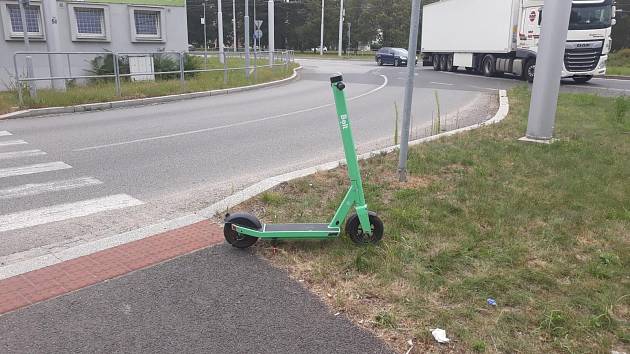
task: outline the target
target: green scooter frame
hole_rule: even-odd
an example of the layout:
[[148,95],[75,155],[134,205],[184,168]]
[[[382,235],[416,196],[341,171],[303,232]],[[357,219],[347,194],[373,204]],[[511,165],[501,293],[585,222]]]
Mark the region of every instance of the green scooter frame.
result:
[[255,216],[245,213],[237,213],[225,215],[224,235],[228,243],[238,248],[246,248],[251,246],[259,239],[330,239],[339,237],[341,232],[341,224],[346,218],[353,206],[356,212],[347,219],[345,229],[352,241],[358,244],[377,243],[382,239],[384,228],[382,222],[376,213],[368,211],[363,189],[356,151],[347,110],[346,98],[344,92],[345,86],[342,76],[335,76],[330,79],[342,138],[350,183],[350,187],[330,223],[326,224],[262,224]]

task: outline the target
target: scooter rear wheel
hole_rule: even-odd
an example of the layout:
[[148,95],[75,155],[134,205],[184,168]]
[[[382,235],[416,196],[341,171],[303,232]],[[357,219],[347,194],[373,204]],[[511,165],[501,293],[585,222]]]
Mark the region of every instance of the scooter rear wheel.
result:
[[368,212],[370,224],[372,231],[371,235],[366,234],[362,229],[358,215],[356,213],[351,215],[347,220],[345,229],[351,240],[356,244],[376,244],[382,239],[384,231],[384,227],[383,223],[376,213],[372,212]]
[[232,219],[224,225],[224,236],[227,242],[233,246],[237,248],[244,249],[250,247],[255,244],[258,240],[258,238],[246,235],[241,234],[232,229],[232,224],[253,229],[258,229],[258,225],[251,218],[255,218],[252,216],[247,217],[245,216],[237,216]]

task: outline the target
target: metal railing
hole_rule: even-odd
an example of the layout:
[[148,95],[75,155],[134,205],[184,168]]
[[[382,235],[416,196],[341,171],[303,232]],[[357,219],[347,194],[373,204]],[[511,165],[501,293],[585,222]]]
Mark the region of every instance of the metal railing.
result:
[[[295,61],[295,53],[291,50],[280,50],[275,52],[263,51],[252,51],[249,62],[245,61],[244,65],[230,66],[230,61],[236,59],[245,60],[245,53],[226,51],[222,53],[216,52],[200,52],[194,51],[190,52],[168,51],[144,52],[73,52],[23,51],[14,53],[13,58],[15,81],[18,93],[19,104],[23,105],[24,101],[23,92],[23,85],[27,86],[32,98],[36,97],[37,92],[35,83],[41,81],[50,81],[51,87],[55,87],[55,81],[62,81],[64,84],[70,80],[86,80],[113,79],[116,97],[122,96],[122,79],[128,78],[132,81],[145,81],[137,78],[151,76],[174,75],[179,78],[181,92],[185,91],[186,85],[186,74],[192,74],[208,72],[222,72],[224,85],[229,83],[230,72],[239,71],[244,71],[246,79],[250,80],[252,74],[254,82],[257,81],[258,68],[271,68],[272,72],[277,66],[288,70],[289,64]],[[53,75],[50,68],[48,76],[20,76],[19,61],[23,56],[27,62],[38,56],[43,56],[47,58],[49,69],[52,56],[65,56],[67,67],[63,71],[68,75]],[[157,71],[154,64],[153,71],[143,72],[121,72],[121,59],[133,57],[150,57],[154,59],[167,56],[168,60],[174,61],[170,56],[174,56],[178,70]],[[113,72],[94,74],[74,74],[71,58],[77,56],[90,56],[92,60],[100,56],[104,58],[111,56]],[[198,57],[205,54],[205,58],[202,68],[186,69],[186,55]],[[215,68],[208,66],[208,58],[212,59],[214,56],[223,66]],[[265,64],[260,63],[261,59],[269,61]]]

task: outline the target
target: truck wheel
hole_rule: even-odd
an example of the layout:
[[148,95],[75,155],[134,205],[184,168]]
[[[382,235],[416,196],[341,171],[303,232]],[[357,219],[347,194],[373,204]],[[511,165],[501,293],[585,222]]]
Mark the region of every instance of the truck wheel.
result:
[[534,59],[530,59],[525,65],[523,71],[523,80],[525,80],[531,83],[533,83],[534,80],[535,70],[536,61]]
[[446,71],[447,69],[447,55],[440,55],[440,70],[442,71]]
[[447,67],[446,68],[447,71],[452,72],[456,71],[456,69],[453,65],[453,55],[447,55],[446,64]]
[[398,59],[395,59],[394,64],[395,68],[396,67],[400,66],[400,63]]
[[486,55],[483,60],[482,63],[482,71],[483,75],[487,77],[491,77],[495,75],[496,71],[495,70],[495,62],[494,57],[490,55]]
[[433,55],[433,59],[432,62],[434,71],[440,71],[440,56],[438,55]]
[[585,83],[591,80],[592,78],[592,76],[576,76],[572,79],[577,83]]
[[377,64],[378,66],[382,66],[383,64],[382,59],[380,58],[377,59]]

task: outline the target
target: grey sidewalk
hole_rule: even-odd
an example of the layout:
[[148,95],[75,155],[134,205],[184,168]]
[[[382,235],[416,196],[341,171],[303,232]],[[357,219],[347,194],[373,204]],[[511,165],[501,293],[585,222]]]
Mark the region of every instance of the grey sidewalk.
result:
[[139,352],[162,353],[184,352],[209,353],[393,353],[388,347],[370,334],[352,325],[343,315],[335,316],[312,294],[293,281],[282,271],[274,268],[251,253],[233,249],[226,245],[219,245],[54,299],[6,315],[0,316],[0,353],[63,352]]

